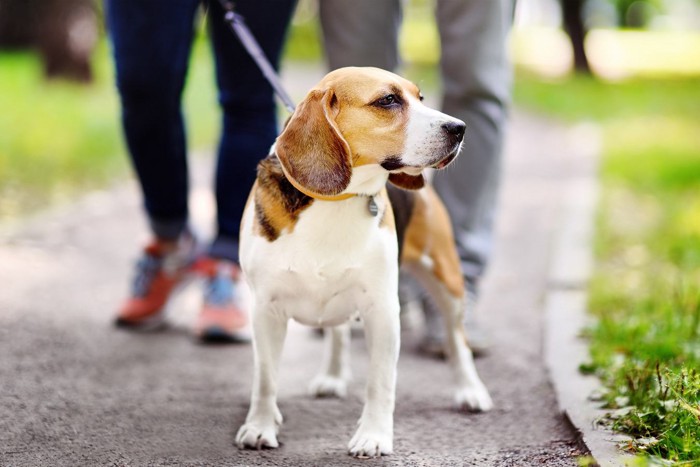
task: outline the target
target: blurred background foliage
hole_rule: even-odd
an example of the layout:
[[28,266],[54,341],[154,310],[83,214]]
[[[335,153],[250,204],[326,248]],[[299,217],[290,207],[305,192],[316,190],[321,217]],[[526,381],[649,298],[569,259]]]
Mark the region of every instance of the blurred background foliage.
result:
[[[89,188],[103,185],[128,170],[119,125],[119,108],[113,84],[113,67],[104,28],[102,3],[95,0],[0,0],[0,107],[6,111],[0,113],[0,219],[43,208]],[[559,117],[594,119],[607,114],[611,98],[632,113],[639,116],[638,109],[648,110],[645,95],[676,89],[675,101],[691,102],[682,95],[700,74],[700,25],[698,0],[568,0],[561,4],[555,0],[520,0],[512,40],[512,55],[518,71],[515,89],[515,103]],[[212,67],[203,19],[199,24],[185,100],[191,147],[212,148],[218,131],[216,100],[211,71]],[[433,0],[409,0],[400,39],[405,73],[439,92],[439,77],[435,68],[439,54],[439,39],[432,16]],[[284,67],[300,62],[323,64],[316,0],[301,0],[290,32]],[[585,46],[594,79],[589,81],[573,74],[575,44],[565,33],[563,6],[575,4],[578,20],[586,31]],[[642,27],[644,31],[620,29],[624,26]],[[605,99],[596,99],[596,93],[605,93]],[[682,76],[687,85],[677,83]]]
[[[605,404],[613,410],[610,423],[644,441],[630,443],[626,448],[679,461],[700,459],[700,388],[697,373],[700,360],[700,48],[700,0],[519,0],[510,46],[515,69],[514,106],[557,121],[592,123],[600,127],[603,140],[601,168],[602,190],[596,244],[597,267],[590,289],[590,307],[598,322],[587,333],[591,341],[591,362],[584,369],[596,372],[606,384]],[[123,181],[129,170],[119,124],[119,107],[113,83],[113,66],[103,24],[101,3],[91,0],[0,0],[0,222],[69,200],[84,191]],[[185,99],[190,147],[211,153],[218,134],[218,115],[211,60],[203,20],[199,23]],[[439,40],[432,14],[433,0],[407,0],[401,38],[402,72],[420,82],[426,94],[439,94]],[[287,42],[284,67],[323,65],[316,0],[301,0]]]

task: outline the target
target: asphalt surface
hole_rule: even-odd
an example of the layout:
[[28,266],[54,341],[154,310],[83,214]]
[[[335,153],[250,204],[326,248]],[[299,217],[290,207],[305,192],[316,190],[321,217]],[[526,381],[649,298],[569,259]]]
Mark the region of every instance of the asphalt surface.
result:
[[[450,374],[445,363],[422,356],[417,351],[419,329],[404,329],[399,372],[393,456],[366,461],[349,458],[345,451],[361,409],[367,355],[361,335],[353,338],[353,379],[347,400],[311,399],[305,389],[320,364],[322,342],[303,326],[291,327],[281,362],[279,405],[285,418],[278,450],[242,451],[233,446],[234,434],[246,416],[252,373],[252,353],[249,345],[207,346],[197,344],[188,332],[198,305],[199,293],[196,282],[171,305],[169,328],[155,334],[129,333],[111,326],[114,311],[126,292],[132,264],[147,235],[134,183],[128,182],[3,230],[0,240],[0,466],[185,465],[354,465],[368,461],[376,465],[575,466],[581,453],[576,434],[560,412],[542,359],[543,305],[553,233],[561,216],[561,201],[574,161],[567,155],[565,129],[520,113],[513,116],[507,148],[498,224],[496,255],[481,294],[478,315],[493,337],[493,350],[476,365],[494,400],[496,409],[486,414],[464,414],[451,408]],[[211,196],[206,188],[210,163],[206,158],[197,164],[199,181],[191,197],[198,223],[205,231],[211,217]]]

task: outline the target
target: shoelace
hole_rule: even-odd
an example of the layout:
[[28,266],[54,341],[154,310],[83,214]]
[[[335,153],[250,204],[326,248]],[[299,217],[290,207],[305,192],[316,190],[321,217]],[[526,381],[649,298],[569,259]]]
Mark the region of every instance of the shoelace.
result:
[[154,279],[162,264],[162,258],[146,254],[138,260],[136,267],[136,274],[133,281],[132,288],[133,295],[137,297],[145,297],[149,292]]
[[207,281],[207,284],[205,294],[205,300],[212,305],[223,306],[232,302],[235,295],[235,289],[234,282],[230,275],[223,272],[218,272],[215,276]]

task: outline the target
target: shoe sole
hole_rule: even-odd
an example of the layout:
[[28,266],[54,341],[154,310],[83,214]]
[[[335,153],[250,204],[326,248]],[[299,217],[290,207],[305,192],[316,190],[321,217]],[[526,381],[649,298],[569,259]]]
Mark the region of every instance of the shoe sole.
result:
[[219,327],[211,327],[199,332],[197,337],[201,342],[208,343],[247,343],[251,341],[250,336],[244,333],[233,332],[227,331]]
[[158,314],[136,322],[119,318],[116,319],[114,323],[116,327],[132,331],[145,332],[151,332],[159,330],[166,326],[166,322],[163,310],[162,311],[158,313]]

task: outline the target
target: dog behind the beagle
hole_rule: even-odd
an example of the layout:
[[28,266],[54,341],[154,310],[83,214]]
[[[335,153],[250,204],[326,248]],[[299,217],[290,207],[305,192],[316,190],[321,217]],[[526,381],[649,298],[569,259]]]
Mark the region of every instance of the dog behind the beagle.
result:
[[[349,376],[348,321],[359,315],[363,321],[370,359],[365,405],[348,450],[354,456],[378,456],[392,453],[396,368],[400,345],[398,283],[399,262],[422,283],[442,312],[447,330],[447,351],[456,381],[455,399],[460,409],[484,411],[492,408],[492,400],[476,371],[462,325],[464,286],[447,212],[434,191],[425,184],[422,171],[427,168],[443,169],[458,155],[465,129],[464,122],[422,105],[422,97],[416,85],[390,72],[374,68],[345,68],[329,73],[302,101],[274,145],[272,154],[259,164],[257,180],[251,191],[241,226],[241,265],[252,292],[254,304],[252,311],[255,365],[250,411],[235,440],[240,447],[278,447],[277,434],[283,419],[277,405],[277,368],[289,318],[311,326],[326,327],[326,351],[321,370],[310,385],[311,394],[344,397]],[[411,191],[400,193],[402,210],[394,214],[386,182]]]

